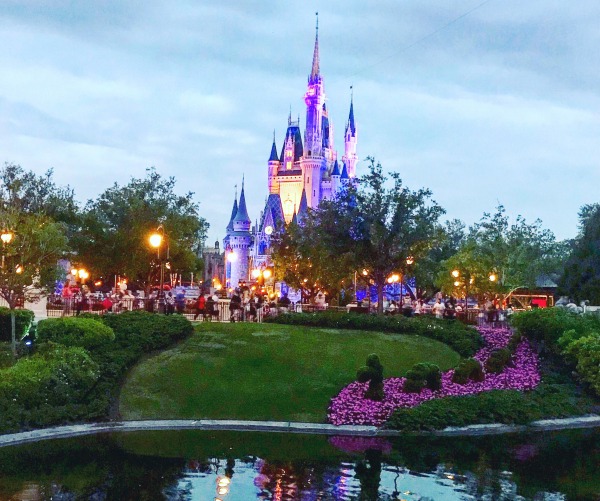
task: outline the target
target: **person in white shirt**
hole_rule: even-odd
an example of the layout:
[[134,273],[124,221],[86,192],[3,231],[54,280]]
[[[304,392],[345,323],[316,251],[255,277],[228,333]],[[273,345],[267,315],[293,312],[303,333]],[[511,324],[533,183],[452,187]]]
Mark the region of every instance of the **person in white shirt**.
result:
[[435,304],[434,304],[432,308],[432,312],[435,314],[436,318],[443,318],[444,310],[445,312],[445,307],[443,303],[442,304],[441,299],[438,298]]

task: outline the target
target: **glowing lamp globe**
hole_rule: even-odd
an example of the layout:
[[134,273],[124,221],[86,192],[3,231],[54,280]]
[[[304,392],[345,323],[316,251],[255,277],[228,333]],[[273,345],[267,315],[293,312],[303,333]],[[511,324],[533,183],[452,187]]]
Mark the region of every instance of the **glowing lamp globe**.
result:
[[152,233],[149,238],[149,242],[152,247],[157,248],[161,246],[163,238],[161,234],[157,233]]

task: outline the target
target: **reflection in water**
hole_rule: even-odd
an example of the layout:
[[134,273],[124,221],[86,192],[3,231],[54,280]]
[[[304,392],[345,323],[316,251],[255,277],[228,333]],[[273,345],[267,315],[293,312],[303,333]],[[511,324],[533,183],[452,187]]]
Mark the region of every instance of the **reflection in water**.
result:
[[40,443],[0,449],[0,499],[57,500],[209,500],[214,501],[283,500],[384,500],[525,500],[596,500],[600,498],[598,480],[600,469],[600,432],[588,431],[503,437],[430,439],[409,436],[399,439],[327,437],[274,434],[179,431],[105,435]]

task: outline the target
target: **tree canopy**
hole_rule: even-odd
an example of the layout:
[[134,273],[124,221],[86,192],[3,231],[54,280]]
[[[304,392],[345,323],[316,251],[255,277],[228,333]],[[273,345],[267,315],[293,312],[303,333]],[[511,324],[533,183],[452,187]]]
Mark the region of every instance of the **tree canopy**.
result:
[[566,261],[562,275],[559,281],[559,292],[569,296],[577,301],[588,300],[593,304],[600,304],[600,204],[592,204],[581,207],[579,214],[580,224],[578,237],[571,243],[571,253]]
[[157,250],[149,246],[148,237],[161,224],[165,234],[165,244],[160,250],[160,259],[165,260],[168,251],[171,272],[187,273],[200,271],[202,264],[197,256],[209,225],[198,213],[198,204],[193,201],[193,193],[179,195],[175,193],[175,178],[164,179],[152,168],[142,180],[134,178],[125,186],[114,185],[102,193],[96,200],[88,202],[82,212],[80,230],[72,241],[79,264],[88,267],[95,278],[111,281],[116,274],[127,278],[141,287],[147,287],[155,280],[159,273]]

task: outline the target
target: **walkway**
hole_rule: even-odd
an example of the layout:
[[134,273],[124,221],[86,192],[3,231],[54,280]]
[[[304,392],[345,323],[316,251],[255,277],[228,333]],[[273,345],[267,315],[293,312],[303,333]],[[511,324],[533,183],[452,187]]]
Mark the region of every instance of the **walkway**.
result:
[[[42,440],[74,437],[100,433],[134,431],[179,430],[210,430],[268,432],[360,436],[403,436],[407,433],[391,430],[379,429],[373,426],[337,426],[329,424],[290,422],[222,420],[155,420],[153,421],[128,421],[84,424],[56,427],[4,435],[0,435],[0,447],[23,444]],[[476,436],[522,432],[526,431],[531,432],[600,427],[600,416],[592,415],[572,418],[537,421],[525,426],[494,424],[474,425],[458,428],[449,428],[433,432],[422,432],[421,434],[441,436]]]

